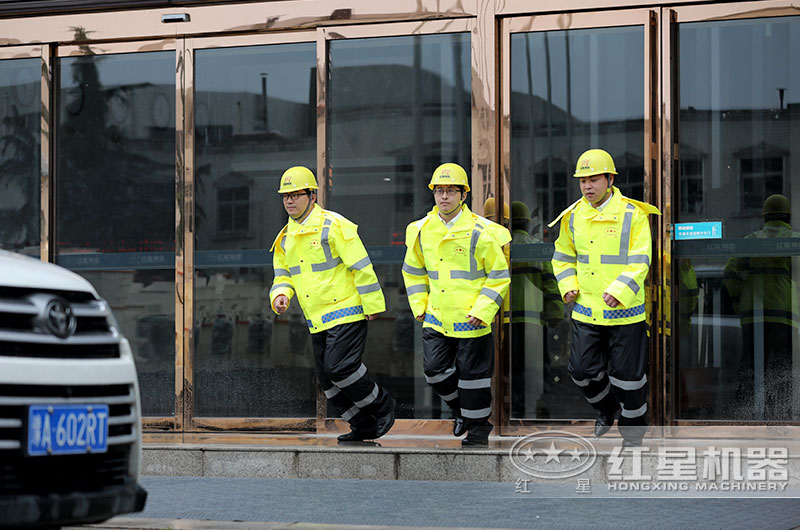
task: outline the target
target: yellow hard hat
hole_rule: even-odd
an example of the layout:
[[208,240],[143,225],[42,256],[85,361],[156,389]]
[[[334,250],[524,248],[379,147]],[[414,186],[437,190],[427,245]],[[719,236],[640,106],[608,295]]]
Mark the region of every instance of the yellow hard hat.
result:
[[460,166],[454,163],[445,163],[436,168],[428,186],[432,191],[436,185],[464,186],[466,192],[470,191],[467,175],[466,171]]
[[523,219],[530,220],[530,213],[529,209],[525,203],[521,201],[513,201],[511,205],[512,217],[514,219]]
[[585,177],[609,173],[617,175],[613,159],[608,152],[601,149],[590,149],[582,154],[578,159],[573,177]]
[[318,190],[318,186],[313,172],[307,168],[302,166],[295,166],[286,170],[283,174],[280,181],[280,187],[278,191],[279,194],[289,193],[306,189]]
[[[484,216],[488,218],[494,217],[496,209],[496,202],[494,197],[489,197],[491,198],[487,198],[484,204]],[[503,207],[503,216],[507,221],[510,217],[509,207],[507,203],[504,202]]]
[[774,214],[791,214],[791,210],[789,200],[784,195],[778,194],[772,194],[764,201],[762,215]]

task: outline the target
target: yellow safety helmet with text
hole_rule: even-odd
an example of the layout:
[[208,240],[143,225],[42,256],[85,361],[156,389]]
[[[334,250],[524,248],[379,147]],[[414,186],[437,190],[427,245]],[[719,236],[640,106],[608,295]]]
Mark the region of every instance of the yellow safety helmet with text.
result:
[[280,194],[290,193],[306,189],[315,190],[319,189],[313,172],[308,168],[301,166],[295,166],[286,170],[283,174],[280,181],[280,186],[278,192]]
[[432,191],[437,185],[448,186],[464,186],[465,192],[469,192],[470,190],[466,171],[460,166],[454,163],[445,163],[436,168],[428,186]]
[[618,175],[613,159],[609,153],[601,149],[590,149],[582,154],[578,159],[576,166],[575,172],[573,176],[578,178],[604,174],[609,173],[614,175]]
[[[496,208],[496,202],[494,197],[489,197],[491,198],[487,198],[484,204],[484,217],[491,219],[495,216]],[[503,218],[507,221],[510,217],[510,212],[508,204],[504,202],[503,207]]]
[[784,195],[778,194],[772,194],[764,201],[762,215],[776,214],[791,214],[791,209],[789,200]]

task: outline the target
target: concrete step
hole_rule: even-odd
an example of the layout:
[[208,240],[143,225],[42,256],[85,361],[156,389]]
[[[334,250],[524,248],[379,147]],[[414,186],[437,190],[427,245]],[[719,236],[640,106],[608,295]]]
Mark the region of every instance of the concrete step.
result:
[[646,438],[642,447],[624,448],[619,437],[585,438],[573,434],[545,431],[524,437],[492,437],[488,448],[460,448],[460,441],[451,437],[387,436],[374,443],[338,444],[334,435],[270,436],[251,444],[144,444],[142,471],[145,475],[229,477],[468,481],[491,482],[557,482],[573,484],[588,480],[591,484],[614,484],[633,481],[644,482],[755,484],[755,488],[800,488],[800,442],[788,439],[757,440],[736,438],[696,439]]

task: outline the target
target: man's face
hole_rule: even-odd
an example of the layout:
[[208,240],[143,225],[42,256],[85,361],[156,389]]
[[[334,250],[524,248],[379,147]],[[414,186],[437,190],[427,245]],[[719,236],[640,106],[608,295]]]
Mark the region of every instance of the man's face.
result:
[[287,213],[291,216],[296,217],[305,212],[310,202],[316,199],[312,198],[308,190],[303,190],[303,191],[281,194],[283,205]]
[[435,186],[433,191],[436,204],[442,212],[450,212],[463,200],[461,189],[456,186]]
[[580,188],[583,195],[590,202],[594,204],[604,198],[606,191],[613,183],[613,176],[611,175],[602,174],[585,177],[580,177]]

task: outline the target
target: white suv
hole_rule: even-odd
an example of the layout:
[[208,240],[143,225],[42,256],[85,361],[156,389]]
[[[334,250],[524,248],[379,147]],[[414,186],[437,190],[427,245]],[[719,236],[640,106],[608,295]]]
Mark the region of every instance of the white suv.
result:
[[68,524],[100,522],[117,514],[140,511],[144,508],[146,493],[138,483],[141,455],[141,430],[139,389],[134,361],[128,341],[120,333],[109,308],[87,281],[66,269],[12,253],[0,251],[0,527],[55,527]]

